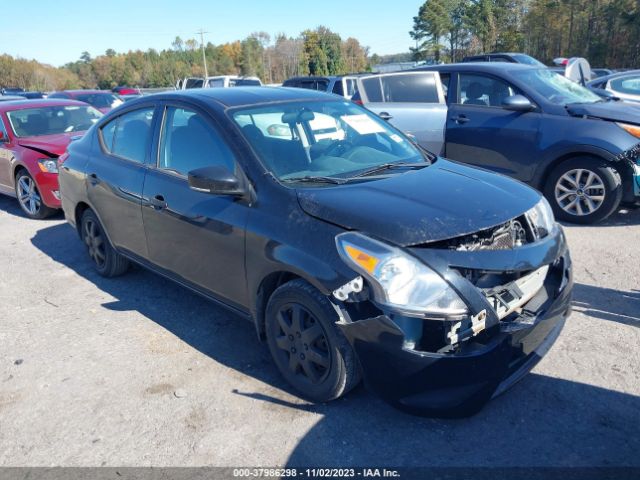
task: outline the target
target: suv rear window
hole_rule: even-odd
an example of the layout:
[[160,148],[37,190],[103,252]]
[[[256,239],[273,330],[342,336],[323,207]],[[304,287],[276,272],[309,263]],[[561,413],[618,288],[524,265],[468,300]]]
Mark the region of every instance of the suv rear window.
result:
[[371,78],[362,81],[369,102],[402,103],[440,103],[437,85],[436,84],[435,76],[430,74],[398,74]]

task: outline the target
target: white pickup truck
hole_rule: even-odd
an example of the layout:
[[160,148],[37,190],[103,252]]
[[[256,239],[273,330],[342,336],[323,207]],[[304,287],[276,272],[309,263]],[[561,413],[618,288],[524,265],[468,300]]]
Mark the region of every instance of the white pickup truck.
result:
[[262,86],[262,83],[260,79],[256,77],[246,77],[227,75],[222,76],[210,76],[206,78],[192,77],[188,77],[178,80],[176,84],[176,90],[183,90],[197,88],[225,88],[243,86]]

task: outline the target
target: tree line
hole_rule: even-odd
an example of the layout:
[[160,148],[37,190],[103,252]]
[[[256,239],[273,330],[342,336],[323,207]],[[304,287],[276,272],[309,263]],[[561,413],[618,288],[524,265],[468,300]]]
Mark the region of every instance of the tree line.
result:
[[426,0],[414,18],[411,36],[417,44],[411,49],[414,60],[458,61],[467,55],[483,52],[502,51],[527,53],[547,64],[557,57],[585,57],[593,67],[624,68],[640,68],[640,0]]
[[[208,75],[235,74],[260,77],[264,83],[280,83],[287,78],[297,75],[330,75],[368,71],[377,63],[418,60],[438,62],[460,61],[465,55],[495,51],[513,51],[527,53],[549,65],[554,57],[582,56],[588,59],[592,66],[615,68],[640,67],[640,0],[426,0],[413,19],[413,28],[409,34],[416,44],[409,51],[387,56],[370,55],[369,49],[354,38],[343,39],[326,27],[305,30],[295,37],[279,34],[272,36],[263,32],[254,33],[242,40],[217,45],[209,42],[204,46]],[[58,68],[30,60],[0,54],[0,86],[16,86],[31,90],[49,91],[76,88],[95,88],[108,89],[118,85],[146,87],[166,87],[174,85],[179,78],[204,75],[201,46],[197,40],[177,38],[164,50],[147,49],[118,53],[111,49],[94,58],[84,51],[78,60]]]
[[[183,39],[177,36],[168,49],[158,51],[154,49],[130,51],[126,53],[118,53],[111,49],[93,59],[88,52],[83,52],[78,60],[58,68],[41,64],[34,60],[15,59],[8,55],[0,55],[0,86],[18,86],[26,89],[47,91],[77,88],[92,88],[109,89],[119,85],[146,87],[172,87],[178,79],[186,77],[203,77],[204,71],[201,44],[195,39]],[[253,33],[243,40],[217,45],[208,42],[204,48],[208,75],[233,75],[258,76],[266,83],[280,83],[287,78],[297,75],[331,75],[370,70],[369,50],[356,39],[351,37],[344,40],[336,33],[323,26],[314,29],[305,30],[297,37],[289,37],[281,33],[273,37],[263,32]]]

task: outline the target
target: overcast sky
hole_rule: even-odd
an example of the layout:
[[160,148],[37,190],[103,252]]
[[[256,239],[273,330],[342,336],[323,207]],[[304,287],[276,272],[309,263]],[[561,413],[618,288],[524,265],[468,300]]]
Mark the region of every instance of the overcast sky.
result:
[[73,0],[60,0],[56,2],[39,0],[21,3],[11,14],[5,17],[0,32],[0,53],[6,53],[59,66],[78,59],[82,51],[88,50],[92,56],[103,54],[108,47],[122,53],[130,50],[154,48],[158,50],[169,48],[174,38],[179,35],[184,39],[197,37],[196,33],[201,27],[206,31],[205,40],[217,44],[240,39],[255,31],[265,31],[272,35],[282,32],[295,37],[304,29],[325,25],[345,38],[352,36],[371,49],[371,53],[386,54],[404,52],[413,44],[408,33],[422,0],[327,0],[310,2],[301,0],[240,0],[178,1],[174,0],[136,1],[111,0],[100,2]]

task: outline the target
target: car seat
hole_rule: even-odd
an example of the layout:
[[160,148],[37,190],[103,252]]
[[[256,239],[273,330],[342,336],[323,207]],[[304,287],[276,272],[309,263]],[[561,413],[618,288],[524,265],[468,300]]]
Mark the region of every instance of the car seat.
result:
[[466,99],[463,104],[469,105],[473,105],[488,106],[487,101],[481,98],[485,93],[483,90],[483,86],[478,82],[473,82],[468,85],[466,92]]
[[45,135],[49,133],[49,122],[47,118],[42,114],[29,114],[26,118],[26,122],[22,124],[22,129],[26,135],[23,136],[30,136]]

